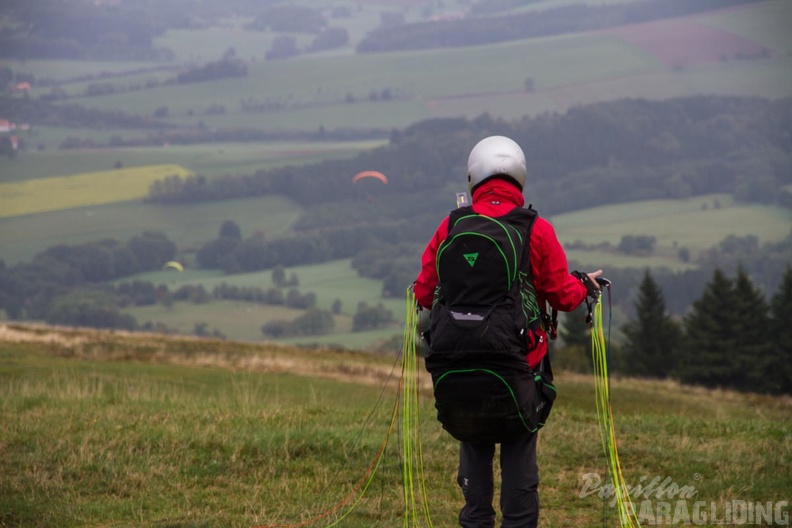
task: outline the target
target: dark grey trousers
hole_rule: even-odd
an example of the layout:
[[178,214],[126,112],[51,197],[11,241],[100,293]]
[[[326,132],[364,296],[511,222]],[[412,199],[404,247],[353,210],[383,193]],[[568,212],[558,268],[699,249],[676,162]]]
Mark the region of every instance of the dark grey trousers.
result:
[[[502,482],[501,487],[500,507],[503,518],[502,528],[533,528],[537,526],[539,513],[538,480],[538,467],[536,461],[536,444],[537,434],[526,433],[515,440],[501,443],[500,460]],[[462,442],[460,449],[460,460],[457,480],[465,498],[465,504],[459,515],[460,526],[467,528],[495,528],[495,511],[492,504],[494,495],[493,462],[496,444],[474,444]]]

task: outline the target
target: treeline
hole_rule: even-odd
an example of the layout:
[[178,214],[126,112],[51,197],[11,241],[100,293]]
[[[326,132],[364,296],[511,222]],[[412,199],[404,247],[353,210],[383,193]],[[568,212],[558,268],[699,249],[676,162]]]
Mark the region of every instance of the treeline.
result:
[[[284,263],[305,263],[315,241],[305,240],[294,246],[288,240],[274,241],[269,247],[281,262],[241,260],[258,269],[272,268],[272,287],[243,287],[222,283],[209,290],[200,284],[185,284],[172,291],[167,285],[138,280],[120,282],[115,286],[110,282],[147,271],[159,270],[176,255],[176,247],[163,233],[146,232],[125,242],[106,240],[71,246],[65,245],[54,246],[36,255],[32,261],[8,267],[0,259],[0,308],[10,320],[41,320],[51,324],[132,330],[153,330],[173,333],[172,329],[149,322],[139,324],[134,317],[122,312],[125,307],[159,305],[170,307],[176,302],[200,304],[218,300],[229,300],[291,308],[308,311],[295,321],[272,321],[261,328],[267,336],[317,335],[331,331],[335,320],[316,308],[317,298],[314,292],[300,292],[298,276],[293,272],[287,276]],[[353,319],[353,331],[372,329],[393,322],[392,313],[381,305],[371,306],[361,302]],[[237,246],[229,255],[233,258],[249,252],[257,239],[243,240],[239,226],[228,220],[221,227],[217,241],[232,242]],[[197,323],[196,334],[220,336],[217,330],[209,334],[205,326]],[[364,238],[360,233],[348,233],[348,240],[372,240],[373,235]],[[341,312],[341,302],[336,298],[331,311],[335,316]],[[295,247],[298,253],[290,252]]]
[[328,26],[330,19],[351,17],[349,8],[342,5],[327,10],[298,6],[286,6],[272,0],[227,0],[223,2],[196,2],[192,0],[171,0],[165,3],[151,0],[135,2],[85,2],[81,0],[66,0],[58,2],[14,2],[4,6],[4,14],[9,21],[0,32],[0,57],[25,60],[42,58],[88,60],[171,60],[175,57],[171,49],[154,47],[154,39],[169,29],[201,29],[215,26],[218,20],[226,18],[231,14],[251,19],[244,29],[256,31],[269,31],[283,34],[276,38],[293,38],[286,34],[301,33],[315,34],[316,38],[307,51],[317,51],[346,45],[348,38],[347,30]]
[[594,30],[685,15],[760,1],[756,0],[698,0],[694,2],[687,0],[650,0],[620,4],[596,5],[578,4],[532,12],[519,12],[493,16],[492,13],[524,6],[526,2],[488,0],[475,3],[471,8],[471,15],[462,19],[424,22],[382,27],[370,32],[356,47],[358,53],[385,52],[401,50],[470,46]]
[[792,302],[792,267],[787,267],[780,284],[768,301],[744,270],[738,269],[733,279],[719,269],[715,270],[702,293],[682,319],[671,316],[666,310],[663,291],[648,271],[644,274],[635,303],[636,317],[624,325],[625,342],[621,346],[617,360],[620,372],[646,377],[679,379],[682,383],[774,394],[792,394],[792,312],[788,309]]
[[43,99],[35,99],[24,97],[15,97],[0,94],[0,115],[12,121],[30,123],[38,125],[60,126],[70,128],[169,128],[170,126],[155,119],[154,117],[127,113],[120,110],[101,110],[88,108],[74,104],[55,104]]
[[[239,127],[219,129],[211,128],[200,121],[197,126],[180,127],[161,121],[169,115],[168,106],[157,108],[152,115],[130,114],[120,110],[98,110],[71,103],[55,103],[46,95],[36,99],[0,94],[0,114],[13,122],[65,127],[73,130],[75,135],[68,137],[61,143],[60,148],[78,148],[99,146],[128,147],[170,144],[196,144],[210,142],[244,142],[292,140],[349,141],[386,138],[389,131],[376,128],[350,128],[328,129],[320,127],[314,132],[298,131],[270,131]],[[101,128],[125,128],[146,130],[139,137],[123,138],[117,135],[108,135],[106,141],[99,141],[92,137],[81,137],[77,135],[82,128],[86,129]],[[211,105],[202,111],[207,114],[225,112],[223,105]],[[240,106],[244,105],[244,101],[240,101]]]
[[147,9],[122,3],[110,5],[72,0],[59,2],[6,2],[3,14],[16,23],[6,24],[0,34],[0,56],[7,58],[24,59],[48,58],[65,59],[121,60],[153,60],[171,58],[171,54],[165,50],[157,50],[152,47],[153,39],[170,27],[189,27],[189,11],[180,9],[172,3],[157,2],[156,11],[153,5],[146,5]]
[[202,284],[185,284],[172,291],[167,285],[138,280],[117,283],[116,287],[110,282],[143,272],[163,269],[164,264],[174,258],[176,247],[164,234],[157,232],[146,232],[123,243],[117,240],[107,240],[71,246],[64,245],[54,246],[36,255],[32,261],[8,267],[0,259],[0,308],[9,319],[41,320],[53,324],[134,330],[153,328],[151,322],[140,326],[133,316],[121,313],[122,308],[160,304],[169,307],[178,301],[200,304],[216,300],[233,300],[260,304],[280,306],[302,310],[314,308],[317,300],[315,293],[298,291],[299,280],[294,272],[287,278],[283,267],[275,267],[272,275],[273,287],[267,289],[258,287],[241,287],[222,283],[209,292]]
[[51,247],[35,256],[32,261],[8,267],[0,260],[0,306],[10,319],[47,319],[53,300],[80,287],[89,286],[151,270],[161,269],[164,264],[173,258],[176,252],[176,245],[160,232],[146,232],[141,235],[133,237],[126,242],[110,239],[73,246],[61,245]]
[[239,273],[256,271],[284,266],[303,265],[353,257],[366,248],[379,244],[394,244],[402,241],[411,235],[410,230],[406,229],[403,223],[402,224],[356,225],[344,227],[332,227],[285,238],[279,238],[270,240],[258,235],[244,239],[240,236],[228,236],[221,233],[219,237],[205,244],[196,254],[196,262],[200,267],[212,269],[221,269],[227,273]]
[[177,75],[177,81],[182,84],[199,82],[219,79],[241,77],[246,76],[248,72],[247,65],[242,61],[229,58],[223,60],[210,62],[200,66],[190,67],[185,71]]
[[420,265],[420,256],[424,247],[420,244],[401,243],[389,245],[376,245],[360,252],[352,259],[351,265],[360,276],[383,281],[382,297],[398,298],[404,295],[408,286],[414,282]]
[[327,25],[327,20],[321,11],[305,6],[290,6],[282,5],[268,8],[251,22],[246,25],[246,29],[261,31],[269,30],[273,32],[284,33],[299,33],[316,34],[322,31]]
[[[282,306],[299,310],[315,310],[316,296],[313,292],[301,293],[295,288],[290,288],[285,292],[280,288],[239,287],[222,283],[209,292],[202,284],[186,284],[172,291],[164,284],[155,285],[149,281],[135,281],[122,283],[115,287],[108,284],[98,285],[94,284],[77,286],[54,295],[40,317],[48,324],[131,330],[152,330],[167,333],[176,333],[160,323],[147,321],[141,324],[132,316],[120,310],[133,306],[148,306],[160,304],[170,308],[176,302],[202,304],[217,300],[234,300],[265,305]],[[196,335],[210,335],[206,331],[205,324],[198,321]],[[222,337],[216,330],[211,336]]]
[[623,100],[574,108],[563,114],[545,114],[510,122],[483,115],[475,119],[432,119],[391,133],[389,146],[363,153],[354,159],[329,161],[313,165],[273,169],[249,175],[230,175],[211,179],[200,176],[155,183],[150,189],[148,201],[159,203],[187,203],[282,193],[301,205],[313,207],[330,202],[341,202],[366,193],[351,184],[351,177],[361,170],[376,169],[387,175],[390,184],[364,197],[386,206],[385,211],[400,217],[445,209],[449,199],[440,191],[464,185],[465,163],[470,149],[479,138],[496,133],[512,137],[522,146],[529,161],[529,176],[524,193],[545,216],[598,205],[648,199],[681,198],[708,193],[728,193],[745,202],[774,203],[792,207],[792,193],[785,187],[792,183],[792,154],[789,149],[788,124],[792,119],[792,98],[774,101],[757,98],[701,96],[659,101]]
[[[666,294],[666,308],[672,313],[680,317],[686,314],[694,301],[701,293],[715,269],[719,269],[726,273],[735,274],[740,270],[748,274],[766,297],[778,288],[786,269],[792,261],[792,231],[783,241],[760,244],[757,237],[752,235],[741,237],[731,235],[715,246],[706,250],[696,260],[697,268],[681,271],[674,271],[664,268],[653,269],[652,273],[655,280]],[[628,303],[636,295],[643,275],[643,270],[632,268],[609,268],[605,270],[607,275],[613,281],[614,303],[622,312],[630,316],[634,316],[633,307]],[[573,269],[585,270],[587,268],[571,260],[569,266]]]

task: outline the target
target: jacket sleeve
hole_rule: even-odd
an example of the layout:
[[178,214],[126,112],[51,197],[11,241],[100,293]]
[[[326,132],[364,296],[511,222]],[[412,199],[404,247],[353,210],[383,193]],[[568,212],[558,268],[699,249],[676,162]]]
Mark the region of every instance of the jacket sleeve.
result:
[[424,250],[421,260],[421,270],[416,280],[414,287],[414,292],[418,303],[421,307],[429,309],[432,305],[435,290],[438,283],[438,278],[436,268],[436,257],[439,246],[446,239],[448,232],[448,218],[446,217],[440,224]]
[[545,300],[554,308],[560,311],[572,311],[578,307],[585,298],[587,291],[582,282],[570,273],[567,258],[551,224],[540,217],[536,220],[531,236],[531,263],[534,285],[541,300]]

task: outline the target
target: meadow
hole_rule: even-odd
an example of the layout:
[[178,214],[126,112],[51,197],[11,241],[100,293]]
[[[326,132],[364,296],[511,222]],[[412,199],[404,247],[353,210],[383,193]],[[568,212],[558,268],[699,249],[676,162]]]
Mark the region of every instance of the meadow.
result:
[[273,237],[284,234],[301,213],[301,208],[284,197],[275,196],[235,200],[231,208],[228,202],[219,202],[170,206],[166,207],[134,201],[0,219],[0,245],[3,249],[3,257],[9,264],[27,261],[46,248],[60,243],[77,244],[107,238],[119,238],[126,240],[147,230],[162,231],[185,253],[178,258],[188,257],[186,263],[191,263],[192,254],[208,241],[216,238],[223,222],[230,219],[239,224],[245,237],[260,231]]
[[191,171],[177,165],[147,165],[131,168],[119,168],[109,171],[91,172],[44,179],[29,180],[18,182],[0,183],[0,217],[11,217],[51,211],[101,205],[143,198],[148,194],[149,186],[156,181],[171,176],[186,177],[192,175]]
[[[0,329],[0,420],[0,523],[7,526],[113,527],[245,527],[304,522],[335,508],[346,496],[354,499],[313,526],[382,527],[400,526],[404,512],[398,424],[388,437],[389,422],[396,402],[399,358],[391,356],[192,339],[3,325]],[[686,486],[688,502],[701,501],[721,520],[734,500],[774,504],[787,500],[792,478],[785,469],[792,454],[791,400],[681,386],[674,382],[613,378],[611,395],[624,477],[629,486],[644,485],[644,491],[632,494],[636,504],[648,503],[654,515],[642,518],[645,525],[669,524],[681,488]],[[538,446],[543,528],[617,525],[607,494],[591,484],[606,478],[605,461],[599,444],[592,378],[560,371],[555,378],[560,392],[548,425],[541,431]],[[454,527],[461,497],[455,482],[457,446],[434,419],[431,392],[424,372],[418,412],[429,509],[434,527]],[[341,521],[358,494],[355,488],[387,439],[384,456],[365,494]],[[654,479],[667,485],[650,491],[645,488]],[[662,503],[671,503],[671,510],[662,513]]]
[[788,210],[756,204],[739,204],[728,194],[711,194],[676,200],[654,200],[604,206],[553,216],[551,220],[562,243],[567,244],[577,241],[584,241],[588,244],[609,243],[616,246],[624,234],[656,236],[658,248],[673,249],[687,247],[693,252],[711,247],[730,235],[740,236],[755,235],[761,243],[780,241],[790,234],[791,217]]
[[[285,270],[288,277],[294,272],[299,280],[298,291],[316,293],[316,307],[329,311],[336,300],[341,301],[341,312],[336,318],[334,331],[326,335],[279,339],[280,342],[323,344],[366,350],[401,334],[401,326],[404,322],[405,297],[384,299],[381,295],[382,285],[380,281],[361,277],[351,268],[349,258],[321,264],[291,267]],[[195,323],[207,322],[211,329],[217,329],[231,339],[250,341],[263,341],[260,325],[269,320],[293,320],[304,311],[274,306],[265,306],[248,303],[213,300],[207,303],[196,305],[178,301],[170,309],[159,305],[124,309],[125,313],[132,315],[142,324],[147,321],[161,322],[186,333],[192,333]],[[159,271],[139,275],[135,278],[166,285],[173,291],[186,284],[201,284],[209,293],[220,284],[268,289],[273,287],[271,271],[231,275],[227,275],[214,271],[187,271],[182,274]],[[352,319],[361,301],[372,305],[380,303],[393,314],[394,323],[382,328],[351,333]]]

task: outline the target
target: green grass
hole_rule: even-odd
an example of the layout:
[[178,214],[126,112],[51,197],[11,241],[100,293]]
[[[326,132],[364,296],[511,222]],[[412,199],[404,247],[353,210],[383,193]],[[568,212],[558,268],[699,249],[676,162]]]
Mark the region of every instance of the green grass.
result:
[[[292,349],[272,346],[89,332],[54,333],[17,327],[4,330],[0,348],[0,488],[0,522],[7,526],[240,527],[299,522],[329,510],[352,491],[386,438],[395,396],[395,378],[377,402],[396,358],[389,356]],[[696,489],[693,500],[714,503],[721,515],[727,501],[787,501],[792,478],[783,468],[792,455],[789,400],[679,386],[675,383],[613,378],[611,392],[619,450],[625,481],[632,486],[656,477]],[[549,422],[540,435],[538,447],[542,509],[540,527],[616,526],[615,518],[603,523],[604,499],[581,495],[587,474],[606,475],[596,424],[593,385],[589,377],[560,372],[555,380],[560,393]],[[425,475],[433,524],[438,528],[454,526],[462,495],[455,484],[457,444],[437,425],[425,373],[419,409]],[[376,477],[358,505],[338,526],[357,528],[401,526],[402,510],[398,428],[392,434]],[[316,526],[328,526],[337,516],[332,515]]]

